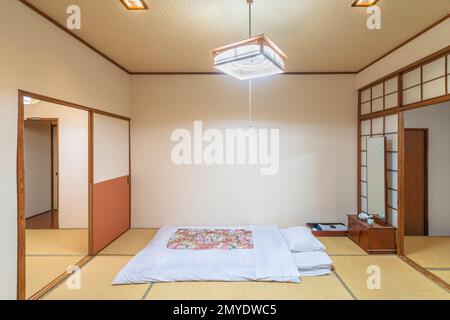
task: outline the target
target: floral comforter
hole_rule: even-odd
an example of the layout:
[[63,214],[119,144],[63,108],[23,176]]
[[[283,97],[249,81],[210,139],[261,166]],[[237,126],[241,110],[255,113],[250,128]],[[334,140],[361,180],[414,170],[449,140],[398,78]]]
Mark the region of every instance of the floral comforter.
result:
[[244,229],[178,229],[171,237],[167,244],[167,249],[182,250],[234,250],[253,249],[253,244],[252,231]]

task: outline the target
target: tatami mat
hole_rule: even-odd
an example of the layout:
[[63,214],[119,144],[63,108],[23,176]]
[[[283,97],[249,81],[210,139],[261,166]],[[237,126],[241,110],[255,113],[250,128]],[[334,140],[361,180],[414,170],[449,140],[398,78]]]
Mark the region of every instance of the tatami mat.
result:
[[101,250],[100,255],[135,255],[147,245],[148,245],[151,240],[159,229],[130,229],[116,240],[110,245],[102,251]]
[[26,258],[26,293],[27,298],[31,296],[69,269],[72,266],[82,260],[84,256],[30,256]]
[[450,237],[411,237],[409,236],[404,239],[405,255],[418,264],[425,268],[450,268]]
[[67,280],[61,284],[43,298],[47,300],[135,300],[142,299],[146,291],[151,286],[147,284],[139,285],[111,286],[111,284],[116,275],[126,264],[132,258],[129,256],[97,256],[81,268],[81,289],[69,289],[66,284]]
[[326,250],[329,255],[366,255],[368,254],[347,237],[318,237],[319,241],[326,247]]
[[146,300],[169,300],[173,299],[186,300],[194,299],[197,300],[299,300],[322,300],[333,299],[335,300],[352,299],[352,297],[334,274],[318,277],[304,277],[302,282],[298,284],[263,282],[188,282],[166,283],[155,283],[147,296]]
[[450,269],[448,270],[429,270],[429,271],[437,276],[448,284],[450,285]]
[[88,229],[34,229],[32,230],[26,230],[26,255],[88,255]]
[[[333,261],[338,275],[356,297],[358,299],[385,299],[389,300],[420,299],[450,299],[450,294],[444,289],[439,286],[411,267],[394,255],[384,256],[370,255],[372,256],[334,256]],[[370,275],[367,272],[370,266],[380,267],[381,284],[380,289],[369,289],[367,283]]]
[[[64,282],[43,298],[45,299],[138,299],[145,298],[151,300],[184,299],[276,299],[353,299],[450,299],[450,294],[445,290],[395,256],[368,255],[346,237],[326,238],[319,239],[325,245],[334,263],[336,270],[332,275],[317,277],[303,277],[303,281],[299,284],[256,282],[191,282],[161,283],[138,285],[112,286],[111,282],[124,265],[137,253],[150,242],[157,230],[151,229],[131,229],[123,235],[82,268],[80,290],[69,290]],[[371,290],[367,288],[368,277],[367,270],[368,266],[379,266],[381,271],[381,290]],[[449,271],[433,271],[440,277],[448,280]]]

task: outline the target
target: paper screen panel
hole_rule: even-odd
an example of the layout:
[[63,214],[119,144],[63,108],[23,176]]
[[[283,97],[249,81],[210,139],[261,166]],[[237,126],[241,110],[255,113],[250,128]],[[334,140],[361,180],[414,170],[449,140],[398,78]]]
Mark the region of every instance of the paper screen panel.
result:
[[361,194],[363,197],[367,197],[367,186],[366,182],[360,182],[361,186]]
[[395,227],[398,227],[397,216],[398,216],[397,211],[398,210],[393,209],[388,207],[388,222]]
[[382,111],[384,107],[383,96],[372,101],[372,112],[375,112]]
[[363,102],[363,103],[371,100],[371,89],[369,89],[371,88],[367,89],[361,92],[361,102]]
[[447,94],[449,94],[450,92],[450,76],[447,76],[447,85],[448,83],[447,88]]
[[367,199],[363,197],[360,198],[361,202],[361,211],[366,212],[367,212]]
[[385,95],[389,95],[390,94],[398,91],[398,77],[396,77],[389,80],[385,81]]
[[381,84],[376,85],[373,87],[372,88],[372,100],[379,98],[383,96],[383,83],[379,83]]
[[372,119],[372,135],[382,135],[384,131],[383,127],[384,129],[383,117],[378,117],[380,118],[376,118]]
[[388,152],[397,152],[398,150],[398,134],[391,134],[386,136],[386,148]]
[[403,105],[406,105],[421,101],[421,86],[418,86],[414,87],[404,90],[403,95]]
[[387,173],[387,180],[388,188],[389,188],[397,190],[398,188],[398,174],[397,172],[389,171]]
[[423,80],[421,81],[426,82],[444,76],[446,72],[445,67],[445,57],[436,60],[423,66],[422,68]]
[[361,135],[370,135],[371,129],[371,120],[366,120],[361,122]]
[[421,82],[421,68],[417,68],[412,71],[408,72],[403,75],[403,88],[406,89],[420,84]]
[[361,115],[365,115],[371,113],[371,102],[369,101],[370,102],[363,103],[361,106]]
[[361,137],[361,151],[365,151],[366,149],[366,145],[367,137]]
[[386,165],[388,170],[393,170],[397,171],[398,169],[398,153],[387,153],[386,158]]
[[437,79],[423,84],[423,99],[425,100],[445,95],[445,87],[446,85],[445,80],[446,82],[445,76],[441,78]]
[[388,191],[388,205],[390,208],[397,209],[398,205],[398,192],[390,189]]
[[398,116],[396,113],[395,115],[385,116],[385,132],[388,133],[394,133],[398,132]]
[[361,152],[361,164],[362,166],[366,166],[367,164],[367,152]]
[[398,106],[398,93],[393,93],[386,96],[385,97],[385,109],[390,109]]

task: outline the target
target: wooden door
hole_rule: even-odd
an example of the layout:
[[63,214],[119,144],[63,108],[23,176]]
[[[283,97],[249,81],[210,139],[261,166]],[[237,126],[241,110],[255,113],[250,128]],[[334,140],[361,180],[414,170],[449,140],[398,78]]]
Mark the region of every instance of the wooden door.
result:
[[427,215],[427,157],[427,146],[428,134],[427,129],[405,129],[405,206],[405,236],[423,236],[428,234]]

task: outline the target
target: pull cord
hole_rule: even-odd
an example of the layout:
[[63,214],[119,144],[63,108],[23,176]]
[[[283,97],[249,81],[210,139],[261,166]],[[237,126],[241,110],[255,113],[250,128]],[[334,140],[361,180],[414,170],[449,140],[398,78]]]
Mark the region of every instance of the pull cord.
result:
[[[251,128],[253,127],[252,122],[252,81],[250,78],[249,83],[249,96],[248,100],[249,106],[249,128]],[[252,36],[252,8],[253,0],[247,0],[247,1],[249,8],[249,38],[253,37]]]

